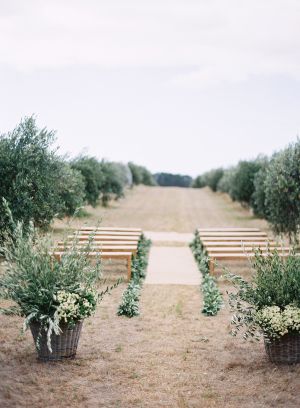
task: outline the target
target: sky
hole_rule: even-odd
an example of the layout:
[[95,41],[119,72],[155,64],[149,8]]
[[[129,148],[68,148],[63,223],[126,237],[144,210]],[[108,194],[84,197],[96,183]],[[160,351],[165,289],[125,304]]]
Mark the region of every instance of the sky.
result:
[[164,171],[195,176],[215,167],[233,165],[241,159],[251,159],[260,154],[269,155],[296,140],[300,129],[300,0],[43,0],[0,0],[0,134],[12,130],[24,116],[35,114],[39,126],[55,130],[61,154],[67,153],[72,157],[82,153],[122,162],[132,161],[146,166],[153,172]]

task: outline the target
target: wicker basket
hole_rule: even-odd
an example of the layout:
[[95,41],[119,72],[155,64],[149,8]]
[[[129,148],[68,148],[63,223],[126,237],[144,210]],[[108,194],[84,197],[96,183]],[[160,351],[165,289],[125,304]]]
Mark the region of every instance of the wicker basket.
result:
[[[78,344],[83,322],[81,320],[74,325],[76,326],[69,327],[65,324],[60,326],[62,333],[58,335],[53,333],[51,337],[51,342],[52,354],[49,350],[47,344],[47,333],[43,330],[40,335],[39,344],[39,348],[36,347],[38,355],[38,360],[49,361],[54,361],[67,359],[74,358],[76,354]],[[40,331],[40,324],[36,322],[32,322],[30,325],[31,330],[35,344],[36,344]]]
[[270,361],[276,364],[295,364],[300,362],[300,333],[290,334],[290,333],[283,336],[279,339],[273,340],[265,340],[265,349]]

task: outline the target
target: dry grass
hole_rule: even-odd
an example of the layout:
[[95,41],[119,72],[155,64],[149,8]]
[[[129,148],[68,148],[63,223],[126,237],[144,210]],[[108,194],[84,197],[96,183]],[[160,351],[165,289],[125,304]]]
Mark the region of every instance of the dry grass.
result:
[[[208,318],[201,315],[201,297],[198,286],[145,285],[142,292],[140,317],[132,319],[117,317],[116,311],[125,283],[104,300],[94,317],[85,322],[77,358],[70,362],[45,364],[37,362],[30,334],[20,335],[21,319],[1,316],[0,333],[0,407],[89,407],[122,408],[167,407],[189,408],[222,407],[227,408],[300,407],[299,377],[300,367],[277,367],[267,362],[262,343],[245,343],[228,335],[230,315],[225,307],[217,317]],[[105,215],[103,223],[113,225],[141,225],[144,229],[190,232],[197,226],[236,225],[266,227],[265,223],[251,218],[247,211],[233,204],[224,196],[215,196],[207,191],[149,188],[140,188],[130,192],[129,197],[108,210],[96,209],[88,220],[91,225],[101,213]],[[229,287],[221,279],[220,286],[224,294]],[[249,273],[242,265],[236,265],[238,270]]]

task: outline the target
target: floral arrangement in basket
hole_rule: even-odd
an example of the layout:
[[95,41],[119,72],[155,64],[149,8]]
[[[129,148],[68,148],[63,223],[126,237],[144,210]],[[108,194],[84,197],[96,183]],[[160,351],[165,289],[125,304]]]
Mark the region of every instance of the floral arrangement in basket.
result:
[[[5,259],[3,263],[4,269],[0,282],[0,297],[12,301],[11,306],[0,309],[2,313],[24,317],[24,331],[30,326],[40,358],[45,359],[60,359],[59,355],[55,355],[56,344],[61,344],[64,335],[67,342],[76,344],[75,350],[67,350],[63,357],[75,356],[79,336],[83,320],[90,316],[95,312],[97,305],[101,300],[118,282],[110,288],[106,287],[102,290],[98,289],[101,282],[101,258],[97,258],[93,266],[88,258],[91,250],[92,237],[84,248],[78,248],[76,235],[72,243],[67,245],[60,261],[53,257],[53,243],[49,236],[40,234],[33,224],[24,230],[22,223],[18,222],[14,226],[13,233],[7,234],[4,244],[0,250]],[[77,327],[77,333],[72,331]]]
[[258,339],[263,336],[267,353],[272,362],[279,363],[293,363],[300,362],[300,257],[293,251],[287,256],[282,257],[278,250],[269,250],[266,257],[260,250],[256,250],[254,257],[250,260],[254,273],[250,283],[240,276],[229,273],[225,274],[237,291],[229,293],[229,303],[234,314],[232,318],[233,329],[231,334],[236,335],[240,332],[245,340],[251,338]]

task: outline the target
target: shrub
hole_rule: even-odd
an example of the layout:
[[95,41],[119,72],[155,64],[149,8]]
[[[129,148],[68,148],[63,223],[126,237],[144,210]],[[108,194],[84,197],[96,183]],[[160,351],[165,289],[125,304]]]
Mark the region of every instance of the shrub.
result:
[[64,215],[71,216],[80,208],[84,205],[85,201],[85,184],[84,179],[82,175],[78,170],[72,169],[68,163],[61,162],[61,177],[59,181],[59,195],[63,204],[60,215]]
[[156,182],[159,186],[169,186],[186,187],[190,187],[192,183],[192,179],[190,176],[177,174],[165,173],[157,173],[153,175]]
[[101,197],[102,203],[105,207],[111,199],[117,199],[121,198],[124,194],[124,189],[126,185],[126,176],[121,172],[124,170],[119,163],[103,161],[101,163],[101,169],[104,176],[104,180],[101,186]]
[[216,192],[219,180],[222,178],[224,171],[222,168],[217,168],[219,169],[214,169],[210,171],[205,173],[202,175],[205,185],[206,185],[211,188],[212,191]]
[[268,219],[268,208],[266,204],[266,180],[268,168],[266,163],[255,175],[254,182],[254,191],[252,197],[252,208],[254,213],[257,217],[262,218]]
[[47,331],[48,347],[51,352],[51,337],[53,333],[57,334],[61,332],[59,323],[66,323],[70,325],[91,315],[95,310],[97,303],[109,290],[108,288],[98,293],[95,286],[99,283],[101,268],[101,258],[97,260],[96,265],[92,266],[89,260],[89,254],[92,250],[90,242],[83,250],[78,250],[76,237],[68,250],[67,246],[60,262],[53,257],[53,242],[46,236],[41,236],[31,222],[25,233],[22,222],[15,223],[12,219],[11,223],[15,225],[12,235],[7,235],[4,245],[1,249],[6,261],[4,265],[5,270],[0,282],[0,298],[12,300],[15,304],[0,311],[4,313],[25,317],[24,328],[25,330],[31,322],[41,323],[41,331]]
[[[253,268],[255,272],[251,281],[248,282],[239,276],[228,273],[227,277],[233,284],[236,289],[236,292],[229,293],[229,300],[231,308],[235,313],[232,319],[233,329],[231,334],[236,335],[239,331],[243,331],[243,337],[247,338],[251,337],[258,338],[261,333],[268,338],[275,338],[284,334],[278,326],[276,328],[276,320],[284,331],[289,326],[288,331],[293,331],[293,322],[287,324],[282,320],[289,312],[293,312],[293,319],[296,315],[292,309],[298,309],[298,314],[300,318],[300,259],[292,253],[286,258],[281,257],[277,250],[271,251],[270,249],[268,256],[264,256],[260,250],[256,250],[254,258],[251,261]],[[298,330],[300,333],[300,319]]]
[[216,281],[209,273],[209,259],[207,254],[201,242],[200,237],[198,232],[196,230],[194,240],[190,243],[190,247],[193,253],[199,269],[202,275],[202,279],[201,288],[203,296],[203,304],[202,313],[208,316],[212,316],[216,315],[223,305],[223,301],[222,296],[217,286]]
[[230,194],[232,199],[240,202],[243,204],[250,205],[254,191],[254,180],[256,173],[260,170],[261,166],[260,161],[256,160],[254,161],[243,161],[239,162],[236,169],[233,177],[231,181],[232,184],[230,190]]
[[15,220],[23,220],[24,230],[29,224],[30,220],[33,220],[34,224],[39,227],[46,228],[55,216],[62,211],[64,204],[61,198],[59,185],[61,176],[61,167],[55,151],[50,149],[54,139],[54,132],[46,129],[38,129],[36,122],[34,117],[28,117],[21,121],[19,125],[11,132],[0,137],[0,160],[1,164],[0,169],[0,240],[7,226],[7,218],[3,206],[2,197],[6,199],[12,211]]
[[102,170],[100,162],[96,158],[92,157],[85,156],[81,156],[71,162],[71,167],[76,170],[80,172],[84,180],[85,186],[85,198],[88,204],[94,207],[97,205],[100,193],[105,180],[105,176]]
[[206,186],[205,182],[202,176],[200,175],[198,176],[193,180],[192,185],[193,188],[202,188]]
[[232,167],[225,170],[224,171],[222,176],[218,182],[217,186],[217,190],[227,194],[231,195],[231,191],[233,183],[233,180],[235,176],[236,168],[234,167]]
[[132,175],[132,181],[134,185],[137,185],[142,184],[152,186],[156,184],[154,179],[152,175],[149,170],[142,166],[137,165],[132,162],[129,162],[128,165],[131,171]]
[[267,218],[276,233],[282,234],[288,234],[291,240],[296,239],[299,231],[300,223],[300,165],[300,139],[296,143],[292,144],[287,148],[273,157],[269,165],[265,181],[265,192],[266,196],[265,201],[268,211]]
[[133,258],[132,262],[131,279],[127,287],[122,296],[121,304],[119,306],[117,314],[122,315],[129,317],[133,317],[139,315],[139,305],[140,291],[142,286],[143,280],[146,275],[146,271],[148,263],[148,258],[149,250],[151,245],[151,241],[146,239],[143,234],[138,243],[137,255]]

